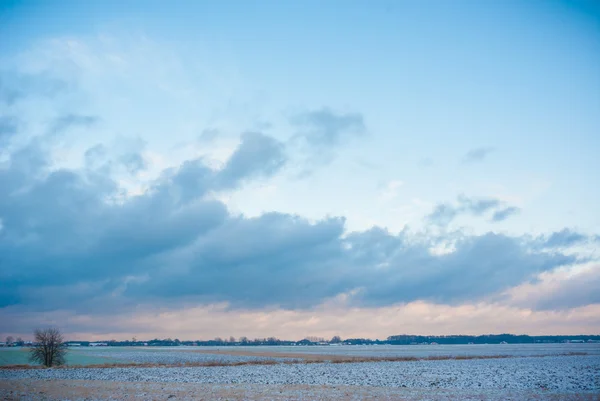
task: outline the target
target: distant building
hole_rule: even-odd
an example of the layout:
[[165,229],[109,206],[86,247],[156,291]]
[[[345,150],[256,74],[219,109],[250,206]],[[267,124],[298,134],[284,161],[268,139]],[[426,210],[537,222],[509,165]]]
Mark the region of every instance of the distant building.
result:
[[107,346],[109,345],[105,342],[98,342],[94,343],[90,343],[89,346],[94,347],[103,346]]

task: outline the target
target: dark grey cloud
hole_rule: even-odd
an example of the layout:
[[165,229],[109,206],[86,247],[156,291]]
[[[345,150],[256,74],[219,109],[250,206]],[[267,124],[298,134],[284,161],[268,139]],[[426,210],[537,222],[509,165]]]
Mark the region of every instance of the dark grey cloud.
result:
[[493,198],[470,198],[463,195],[459,195],[456,204],[445,203],[437,204],[432,213],[427,216],[427,220],[431,223],[440,226],[445,226],[461,214],[479,216],[493,211],[491,221],[496,222],[502,221],[519,212],[519,208],[512,206],[506,206],[504,202]]
[[463,156],[462,161],[464,163],[470,163],[483,161],[487,156],[495,150],[495,148],[489,147],[483,147],[479,148],[475,148],[470,150]]
[[[290,214],[272,213],[252,218],[231,215],[223,204],[206,195],[214,191],[236,187],[252,176],[272,173],[280,161],[279,143],[259,135],[246,135],[223,170],[212,170],[201,159],[185,161],[179,168],[166,170],[144,194],[115,202],[106,201],[118,195],[118,186],[109,177],[88,169],[80,171],[60,170],[48,173],[43,151],[33,147],[21,150],[0,173],[0,215],[3,225],[0,235],[0,306],[17,305],[33,310],[72,309],[92,311],[111,305],[122,308],[139,303],[161,304],[228,302],[234,307],[260,307],[278,305],[289,308],[310,307],[340,293],[359,290],[356,302],[362,305],[382,305],[419,299],[450,303],[478,299],[530,279],[539,273],[577,261],[577,256],[537,249],[534,241],[491,233],[479,236],[455,236],[455,252],[444,255],[431,254],[429,248],[442,238],[424,238],[404,232],[397,235],[378,229],[344,235],[344,219],[330,218],[314,222]],[[486,211],[489,203],[464,199],[465,204],[477,212]]]
[[572,263],[575,259],[571,256],[556,254],[530,253],[528,247],[517,239],[505,235],[490,233],[477,236],[463,236],[455,243],[455,252],[439,255],[432,255],[426,244],[413,243],[411,239],[401,235],[395,237],[379,231],[376,236],[356,239],[362,246],[361,260],[364,261],[375,256],[382,260],[384,268],[371,276],[363,278],[366,288],[363,301],[370,305],[390,304],[394,302],[421,299],[445,303],[469,301],[483,298],[500,290],[511,287],[543,271],[551,270],[558,265]]

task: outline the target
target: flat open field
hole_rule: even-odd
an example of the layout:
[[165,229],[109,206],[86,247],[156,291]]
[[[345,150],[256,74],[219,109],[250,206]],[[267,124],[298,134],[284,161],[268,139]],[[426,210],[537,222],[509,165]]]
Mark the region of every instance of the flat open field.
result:
[[[142,364],[141,366],[40,369],[0,369],[0,398],[11,400],[100,399],[282,399],[430,399],[439,400],[462,399],[485,400],[562,399],[600,399],[600,344],[562,344],[558,345],[532,345],[430,346],[438,351],[434,353],[420,346],[345,347],[243,347],[213,348],[203,347],[151,348],[84,348],[73,350],[72,354],[87,358]],[[209,362],[216,366],[184,366]],[[399,357],[398,361],[380,360]]]

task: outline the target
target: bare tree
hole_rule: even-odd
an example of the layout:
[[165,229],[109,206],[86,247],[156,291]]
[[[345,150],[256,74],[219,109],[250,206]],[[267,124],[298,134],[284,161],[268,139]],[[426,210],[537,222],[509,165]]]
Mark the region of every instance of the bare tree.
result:
[[6,345],[10,345],[14,342],[14,338],[11,336],[7,336],[6,339]]
[[342,341],[340,337],[340,336],[335,335],[337,336],[333,336],[331,340],[330,339],[330,343],[334,344],[341,343]]
[[34,332],[34,344],[30,351],[30,359],[32,362],[36,362],[48,367],[63,365],[65,362],[65,358],[67,351],[61,332],[56,328],[48,328],[46,329],[36,329]]

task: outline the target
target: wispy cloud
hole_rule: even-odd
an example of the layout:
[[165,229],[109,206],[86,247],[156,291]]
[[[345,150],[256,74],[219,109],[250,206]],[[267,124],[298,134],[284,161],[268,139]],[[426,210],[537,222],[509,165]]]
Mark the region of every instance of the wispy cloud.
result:
[[18,123],[16,118],[12,116],[0,116],[0,144],[4,140],[8,140],[8,138],[16,134],[18,129]]
[[486,158],[493,152],[495,151],[495,148],[489,147],[481,147],[479,148],[475,148],[470,150],[462,157],[461,162],[465,164],[479,162],[483,161]]
[[431,223],[441,226],[445,226],[451,223],[457,217],[462,214],[467,214],[476,216],[480,216],[489,212],[493,212],[491,219],[492,222],[498,222],[503,221],[513,215],[518,213],[520,209],[514,206],[506,206],[504,202],[494,198],[470,198],[463,195],[459,195],[456,203],[441,203],[436,206],[432,213],[427,216],[427,220]]
[[300,113],[291,118],[289,121],[301,131],[295,137],[301,138],[314,147],[329,147],[336,146],[348,138],[366,133],[366,128],[363,116],[358,113],[338,113],[326,108],[322,109]]
[[289,148],[303,159],[301,177],[310,174],[316,166],[322,166],[331,162],[334,158],[337,150],[352,139],[363,136],[368,132],[362,114],[355,112],[346,113],[333,111],[327,108],[304,112],[292,116],[289,121],[296,132],[288,143]]
[[0,70],[0,103],[4,103],[10,107],[20,101],[33,97],[52,97],[69,89],[70,85],[67,81],[57,78],[46,72],[34,74],[29,73],[27,74],[12,70]]
[[497,222],[503,221],[510,217],[511,216],[519,213],[520,209],[516,207],[512,206],[503,209],[497,210],[494,213],[492,217],[492,221]]
[[70,113],[61,116],[55,119],[50,128],[50,134],[55,135],[64,131],[72,127],[89,127],[95,124],[99,121],[99,118],[95,116],[75,114],[74,113]]

